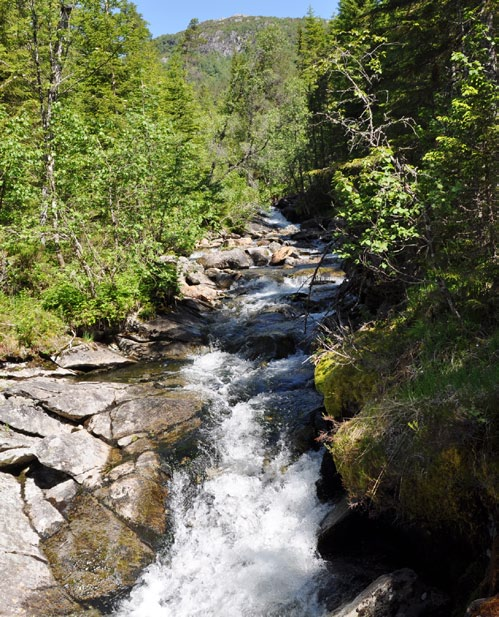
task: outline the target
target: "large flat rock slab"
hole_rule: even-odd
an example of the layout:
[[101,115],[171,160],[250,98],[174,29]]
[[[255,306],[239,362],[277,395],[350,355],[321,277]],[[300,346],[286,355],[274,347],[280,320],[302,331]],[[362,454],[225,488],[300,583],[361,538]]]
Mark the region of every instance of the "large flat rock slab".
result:
[[112,437],[117,441],[129,435],[140,433],[146,433],[150,435],[158,435],[178,425],[186,422],[195,417],[201,410],[203,406],[203,401],[196,393],[188,391],[174,391],[155,396],[148,396],[126,402],[110,411]]
[[12,429],[18,430],[31,435],[43,437],[54,434],[58,434],[71,431],[71,426],[60,421],[50,416],[39,406],[32,400],[21,397],[14,396],[8,399],[0,398],[0,423],[4,424]]
[[64,369],[86,371],[114,368],[134,363],[135,361],[119,352],[99,343],[94,342],[90,343],[83,343],[65,350],[53,359],[58,365]]
[[82,494],[76,497],[67,515],[68,521],[59,531],[44,542],[44,550],[48,558],[56,579],[76,601],[87,601],[105,597],[123,590],[133,584],[141,571],[154,557],[153,551],[140,540],[138,536],[95,498],[87,494]]
[[24,512],[24,504],[21,493],[21,485],[15,478],[7,474],[0,473],[0,560],[0,612],[3,617],[40,617],[50,615],[68,615],[78,609],[77,605],[69,599],[55,581],[44,555],[40,549],[38,537]]
[[139,527],[144,533],[155,541],[166,532],[166,525],[165,502],[167,495],[166,478],[161,470],[160,460],[156,452],[148,451],[140,455],[136,461],[128,461],[114,468],[106,477],[108,484],[94,493],[98,499],[117,514],[121,519],[134,528]]
[[4,393],[7,397],[16,396],[31,399],[38,403],[46,409],[58,415],[68,419],[77,421],[102,412],[114,405],[119,392],[126,389],[126,384],[109,384],[90,382],[63,381],[56,379],[45,378],[29,380],[25,382],[15,383],[5,389]]

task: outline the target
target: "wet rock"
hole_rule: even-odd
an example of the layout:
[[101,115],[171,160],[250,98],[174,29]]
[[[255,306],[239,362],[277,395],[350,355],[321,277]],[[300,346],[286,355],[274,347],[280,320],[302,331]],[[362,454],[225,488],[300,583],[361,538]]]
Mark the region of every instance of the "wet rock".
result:
[[0,473],[0,497],[2,505],[2,514],[0,518],[0,570],[3,574],[0,578],[0,604],[2,617],[47,617],[47,607],[50,607],[51,615],[69,615],[79,607],[68,598],[53,577],[44,555],[40,549],[38,537],[24,512],[24,505],[21,495],[21,486],[15,478],[7,474]]
[[0,400],[0,422],[12,428],[34,435],[43,437],[48,435],[61,433],[70,432],[72,427],[51,417],[40,407],[31,400],[25,398],[13,396],[12,398]]
[[40,441],[36,449],[36,456],[42,464],[53,469],[64,472],[73,478],[80,484],[91,487],[97,485],[100,481],[102,473],[111,455],[111,447],[93,436],[84,429],[79,429],[69,434],[49,436]]
[[214,289],[212,285],[211,280],[206,277],[210,284],[211,285],[201,284],[189,285],[185,284],[180,286],[180,294],[185,298],[189,298],[203,301],[208,303],[212,303],[216,301],[218,297],[218,291]]
[[75,499],[67,515],[69,520],[59,531],[42,544],[56,579],[76,601],[84,601],[95,600],[123,590],[133,584],[140,572],[154,557],[153,551],[128,527],[115,516],[111,511],[92,496],[87,494],[80,494]]
[[5,391],[6,397],[17,396],[32,399],[53,413],[72,420],[80,420],[92,415],[102,412],[114,404],[119,390],[126,388],[124,384],[107,385],[100,383],[91,382],[79,383],[46,378],[47,379],[36,379],[14,384]]
[[272,257],[272,251],[268,248],[263,246],[259,247],[252,248],[247,250],[247,252],[251,257],[255,266],[265,266],[269,264]]
[[203,402],[195,393],[187,391],[179,391],[177,392],[170,392],[166,395],[150,396],[126,402],[111,411],[112,435],[114,440],[119,440],[127,436],[143,432],[153,435],[158,435],[169,430],[175,426],[186,422],[195,417],[202,409]]
[[27,510],[31,523],[33,527],[41,538],[47,538],[54,534],[64,524],[65,520],[61,514],[46,498],[41,488],[37,486],[32,478],[26,478],[24,489],[24,498],[27,505]]
[[186,300],[178,303],[177,311],[160,316],[147,322],[135,321],[130,323],[119,339],[125,338],[138,343],[147,343],[157,341],[162,341],[174,343],[203,344],[208,340],[205,331],[206,315],[195,301]]
[[135,361],[125,356],[119,352],[111,349],[103,344],[93,342],[91,343],[83,343],[65,350],[53,359],[59,366],[65,369],[84,371],[90,371],[98,369],[113,368],[130,364]]
[[166,478],[162,474],[158,454],[148,451],[139,456],[135,463],[129,461],[115,468],[105,478],[110,484],[100,489],[94,493],[99,500],[119,515],[120,519],[145,531],[147,535],[156,540],[166,531],[165,502],[167,494],[165,483]]
[[252,259],[247,255],[245,251],[240,248],[235,248],[235,249],[224,251],[217,251],[205,254],[197,260],[207,269],[209,268],[228,269],[243,269],[248,268],[253,265]]
[[320,553],[321,551],[321,547],[332,542],[334,545],[334,538],[336,534],[341,533],[341,525],[346,519],[352,515],[352,510],[349,505],[348,501],[346,497],[342,497],[333,507],[331,511],[321,522],[318,533],[318,545]]
[[299,257],[299,253],[293,247],[289,246],[282,246],[274,252],[270,261],[271,265],[275,266],[283,264],[287,258],[294,257]]
[[437,591],[427,588],[419,581],[415,572],[405,568],[380,577],[359,594],[353,601],[339,610],[330,613],[329,617],[386,617],[422,617],[434,614],[445,606],[447,601],[445,597]]
[[188,342],[179,342],[175,341],[161,340],[149,342],[138,342],[122,335],[117,338],[120,347],[124,352],[132,355],[138,360],[146,362],[161,361],[165,358],[182,360],[194,353],[199,351],[201,347],[205,344],[198,341]]
[[205,271],[209,278],[214,281],[218,288],[225,290],[230,288],[231,286],[238,277],[236,273],[231,273],[214,268],[211,268]]

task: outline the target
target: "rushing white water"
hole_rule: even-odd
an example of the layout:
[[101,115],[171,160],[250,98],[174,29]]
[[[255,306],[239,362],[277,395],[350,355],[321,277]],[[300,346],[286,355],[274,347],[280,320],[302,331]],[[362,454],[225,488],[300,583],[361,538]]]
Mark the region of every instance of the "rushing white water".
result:
[[[265,396],[260,395],[231,404],[238,381],[244,381],[263,369],[252,363],[219,350],[197,357],[185,372],[191,387],[204,392],[212,401],[213,426],[208,437],[207,468],[202,482],[196,485],[189,473],[175,472],[171,488],[171,508],[174,518],[174,542],[148,570],[116,614],[120,617],[316,617],[326,614],[316,597],[319,579],[327,576],[324,564],[315,553],[317,525],[326,512],[315,496],[314,485],[318,476],[319,460],[316,454],[306,454],[293,462],[284,445],[268,444]],[[287,359],[270,362],[268,366],[269,383],[276,384],[280,374],[287,377],[303,365],[303,356],[298,354]]]

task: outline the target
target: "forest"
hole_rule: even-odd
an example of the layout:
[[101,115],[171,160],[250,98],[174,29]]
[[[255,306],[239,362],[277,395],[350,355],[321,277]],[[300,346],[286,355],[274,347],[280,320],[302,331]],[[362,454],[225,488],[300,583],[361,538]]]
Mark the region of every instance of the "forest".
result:
[[334,315],[325,325],[315,353],[317,387],[324,394],[330,429],[322,435],[352,500],[434,528],[451,527],[467,541],[488,545],[499,502],[499,329],[499,265],[497,247],[497,61],[494,36],[497,13],[491,0],[340,0],[337,16],[328,21],[309,15],[284,27],[277,19],[250,32],[228,60],[207,52],[202,25],[194,18],[185,32],[167,41],[153,41],[142,16],[129,0],[0,0],[0,360],[50,356],[75,336],[103,339],[118,331],[130,316],[146,319],[169,309],[179,294],[172,256],[189,255],[207,232],[240,229],[255,211],[285,197],[292,202],[301,220],[320,219],[348,273]]

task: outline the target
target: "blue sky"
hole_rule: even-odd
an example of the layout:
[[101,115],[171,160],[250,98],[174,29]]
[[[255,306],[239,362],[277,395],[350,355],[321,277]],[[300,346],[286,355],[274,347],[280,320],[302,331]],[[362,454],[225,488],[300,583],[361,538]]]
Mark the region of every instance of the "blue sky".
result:
[[287,17],[303,17],[311,6],[317,16],[330,18],[337,8],[337,0],[213,0],[151,0],[133,0],[141,14],[148,23],[153,36],[174,33],[185,29],[192,18],[197,18],[201,21],[229,17],[236,14]]

